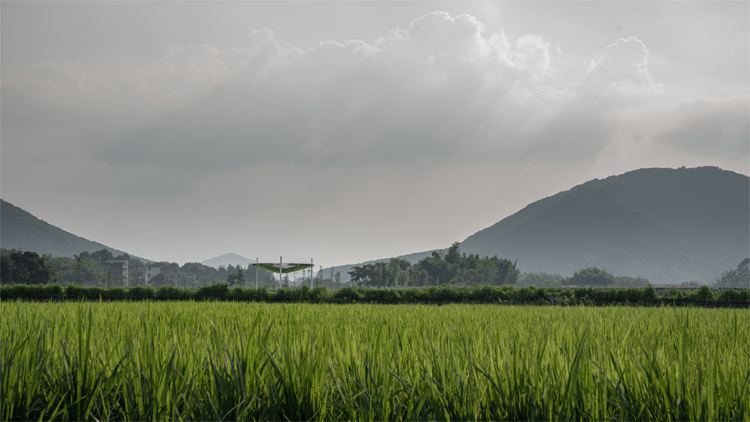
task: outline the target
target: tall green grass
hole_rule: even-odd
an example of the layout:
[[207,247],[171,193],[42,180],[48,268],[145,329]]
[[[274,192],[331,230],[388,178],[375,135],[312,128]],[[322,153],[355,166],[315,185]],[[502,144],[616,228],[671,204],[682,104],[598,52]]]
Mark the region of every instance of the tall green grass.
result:
[[0,418],[13,420],[487,420],[750,420],[750,309],[542,307],[474,305],[421,306],[407,305],[320,305],[213,302],[55,303],[0,302]]

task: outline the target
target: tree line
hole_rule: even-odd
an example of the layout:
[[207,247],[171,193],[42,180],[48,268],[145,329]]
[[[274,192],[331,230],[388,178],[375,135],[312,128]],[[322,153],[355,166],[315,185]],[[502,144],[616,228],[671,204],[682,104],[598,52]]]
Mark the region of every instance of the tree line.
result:
[[[40,255],[35,252],[7,249],[1,249],[0,254],[0,284],[50,284],[110,287],[121,286],[120,273],[107,264],[117,261],[128,263],[129,278],[133,286],[144,286],[146,267],[160,267],[160,273],[151,279],[150,285],[157,287],[166,286],[192,287],[228,281],[231,285],[255,285],[255,271],[245,272],[241,265],[215,268],[198,263],[186,263],[181,266],[173,262],[152,262],[145,265],[141,260],[132,258],[127,254],[113,255],[109,250],[103,249],[92,253],[82,252],[71,257],[53,257],[48,254]],[[272,284],[267,280],[274,276],[267,271],[259,270],[260,286]],[[246,284],[238,283],[241,278]]]
[[[442,285],[466,286],[489,285],[499,286],[508,285],[546,287],[575,286],[610,287],[643,287],[651,285],[646,278],[617,276],[596,267],[583,268],[569,277],[541,272],[521,273],[514,262],[503,258],[461,254],[459,242],[455,242],[446,252],[437,251],[413,265],[406,260],[395,258],[390,261],[351,267],[351,283],[341,283],[340,272],[325,278],[322,269],[313,274],[308,271],[297,277],[286,274],[280,279],[273,273],[265,270],[245,269],[240,265],[215,268],[198,263],[186,263],[182,266],[173,262],[151,262],[148,267],[160,267],[160,274],[151,279],[151,286],[198,287],[203,285],[226,282],[229,287],[255,287],[257,274],[257,286],[272,289],[308,286],[335,289],[348,286],[379,288],[390,287],[424,287]],[[144,263],[125,254],[115,256],[106,249],[91,253],[81,252],[72,258],[38,254],[34,252],[0,248],[0,284],[50,284],[113,287],[119,286],[117,277],[105,264],[110,261],[127,261],[130,267],[142,272],[131,280],[134,286],[145,285],[142,275]],[[725,271],[716,282],[716,287],[733,288],[750,288],[750,258],[746,258],[733,270]],[[694,283],[683,283],[683,287],[700,287]]]
[[273,302],[282,303],[297,302],[342,304],[353,303],[382,303],[386,304],[407,303],[476,303],[554,305],[568,306],[577,305],[603,305],[624,304],[646,306],[680,306],[684,305],[746,307],[750,301],[750,289],[725,289],[715,292],[707,286],[696,289],[679,290],[675,288],[659,293],[651,286],[640,288],[536,288],[532,286],[518,288],[509,285],[497,286],[473,286],[469,287],[448,285],[406,289],[379,289],[352,287],[330,290],[325,287],[280,288],[276,290],[270,290],[264,287],[254,288],[230,287],[225,283],[215,283],[196,288],[183,288],[171,286],[120,288],[83,287],[74,284],[64,287],[57,285],[22,285],[0,286],[0,297],[4,300],[22,300],[45,301],[51,300],[130,301],[204,301]]
[[445,285],[471,286],[480,285],[513,285],[517,282],[520,272],[515,263],[507,259],[501,259],[496,256],[482,258],[477,254],[465,254],[460,252],[460,242],[454,242],[446,252],[440,251],[435,251],[428,257],[424,258],[413,265],[404,259],[393,258],[388,262],[380,262],[353,267],[349,273],[352,282],[361,287],[415,287]]

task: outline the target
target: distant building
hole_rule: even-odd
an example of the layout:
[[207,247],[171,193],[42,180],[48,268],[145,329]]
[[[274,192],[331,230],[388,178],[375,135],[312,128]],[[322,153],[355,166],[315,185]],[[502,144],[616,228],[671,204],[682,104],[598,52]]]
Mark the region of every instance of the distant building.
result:
[[146,267],[145,277],[146,285],[150,285],[151,284],[151,280],[152,278],[160,273],[160,267]]
[[108,272],[111,272],[111,286],[130,287],[130,282],[128,260],[123,260],[121,261],[104,261],[100,264],[106,268]]

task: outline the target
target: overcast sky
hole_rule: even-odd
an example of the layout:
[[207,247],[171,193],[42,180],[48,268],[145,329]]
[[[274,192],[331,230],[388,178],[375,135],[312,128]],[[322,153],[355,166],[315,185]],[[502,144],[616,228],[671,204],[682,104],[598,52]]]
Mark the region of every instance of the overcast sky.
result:
[[490,2],[1,2],[1,198],[65,230],[145,258],[180,262],[201,261],[228,252],[263,260],[308,260],[329,266],[447,247],[538,200],[586,181],[645,167],[713,166],[749,174],[750,3],[661,1]]

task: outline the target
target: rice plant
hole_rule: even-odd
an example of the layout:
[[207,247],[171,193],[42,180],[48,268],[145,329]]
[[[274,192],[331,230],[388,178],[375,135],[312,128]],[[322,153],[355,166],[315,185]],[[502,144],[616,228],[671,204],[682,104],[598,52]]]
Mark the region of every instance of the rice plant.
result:
[[54,302],[50,303],[0,302],[0,418],[7,420],[571,420],[750,420],[750,309],[594,307],[547,307],[480,305],[324,305],[215,302]]

